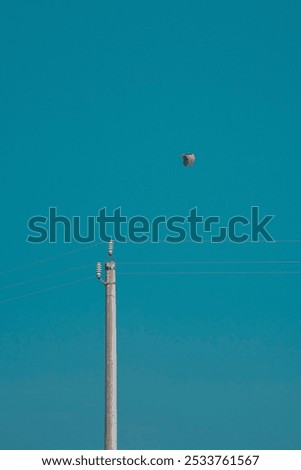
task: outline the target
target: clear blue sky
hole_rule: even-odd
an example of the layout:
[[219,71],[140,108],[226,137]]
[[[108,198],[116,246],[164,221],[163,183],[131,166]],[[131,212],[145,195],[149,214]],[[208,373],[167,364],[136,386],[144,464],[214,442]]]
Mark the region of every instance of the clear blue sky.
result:
[[[110,211],[120,205],[125,215],[186,215],[189,208],[196,206],[202,215],[249,215],[251,205],[259,205],[262,212],[277,215],[270,228],[276,240],[301,239],[300,212],[301,141],[300,136],[300,20],[301,8],[298,1],[142,1],[119,2],[5,2],[0,17],[1,69],[0,83],[1,227],[1,299],[20,298],[0,305],[0,449],[101,449],[103,444],[104,378],[104,291],[94,278],[94,261],[103,260],[107,247],[97,246],[33,265],[39,260],[77,250],[79,245],[26,244],[28,218],[37,214],[47,215],[49,205],[66,215],[94,216],[103,205]],[[301,260],[300,243],[218,245],[184,243],[180,245],[117,245],[118,281],[119,449],[300,449],[300,362],[300,274],[201,275],[121,275],[128,261]],[[183,168],[177,156],[185,151],[197,153],[199,159],[193,169]],[[237,270],[237,265],[183,266],[181,270]],[[255,270],[300,271],[300,264],[256,266]],[[92,279],[34,295],[26,294],[92,275]],[[132,270],[167,270],[167,266],[144,266]],[[83,265],[88,267],[57,275],[51,274]],[[239,270],[254,270],[254,266],[241,264]],[[29,264],[26,268],[8,272],[12,267]],[[50,276],[27,284],[23,281]],[[23,284],[2,290],[13,283]]]

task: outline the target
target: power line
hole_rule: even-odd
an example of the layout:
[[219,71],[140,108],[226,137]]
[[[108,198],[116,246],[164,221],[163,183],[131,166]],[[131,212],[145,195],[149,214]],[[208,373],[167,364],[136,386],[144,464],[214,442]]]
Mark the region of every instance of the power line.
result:
[[[226,239],[220,242],[214,242],[210,239],[204,239],[201,241],[195,241],[191,239],[185,239],[181,241],[177,242],[178,241],[170,242],[165,239],[172,236],[168,235],[163,239],[158,239],[156,242],[150,239],[142,242],[143,244],[150,243],[157,245],[161,243],[166,243],[172,245],[186,243],[193,243],[197,245],[209,244],[216,245],[221,245],[225,243],[231,243],[234,245],[245,245],[249,244],[254,245],[262,244],[264,243],[270,245],[274,245],[278,243],[301,243],[301,239],[295,239],[279,240],[267,241],[263,239],[256,241],[248,240],[241,243],[236,243],[229,239]],[[137,242],[129,239],[125,243],[135,243]]]
[[82,269],[89,267],[91,268],[92,267],[91,263],[89,264],[77,266],[69,269],[59,271],[43,276],[41,276],[25,280],[11,284],[4,286],[0,286],[0,291],[2,290],[6,290],[11,288],[23,285],[37,281],[42,280],[48,279],[54,276],[57,276],[66,273],[74,272],[74,271]]
[[28,293],[20,296],[13,297],[0,301],[0,304],[4,304],[10,302],[22,299],[28,297],[37,295],[56,289],[63,287],[67,287],[67,286],[82,282],[89,280],[94,279],[94,276],[90,276],[88,277],[87,277],[63,283],[43,289],[31,292]]
[[[96,243],[73,250],[67,252],[61,253],[57,255],[48,257],[49,258],[43,258],[36,261],[18,266],[13,267],[0,272],[0,276],[7,274],[11,272],[16,271],[34,266],[38,264],[46,263],[62,257],[71,255],[75,253],[78,253],[84,250],[90,249],[103,244],[104,242],[101,241]],[[274,244],[275,243],[301,243],[301,239],[296,240],[275,240]],[[204,240],[199,243],[192,240],[185,240],[185,242],[196,243],[201,245],[204,243],[211,243],[216,246],[216,243],[214,243],[210,240]],[[163,242],[167,243],[166,240],[159,240],[159,244]],[[229,242],[232,240],[224,240]],[[257,243],[266,241],[263,240]],[[254,243],[255,244],[258,242]]]
[[[46,263],[57,259],[63,257],[76,253],[80,252],[84,250],[94,248],[104,243],[102,242],[97,242],[97,243],[87,246],[82,247],[78,249],[65,252],[59,254],[54,256],[40,259],[30,263],[17,266],[8,269],[0,272],[0,276],[6,274],[40,264]],[[276,240],[275,243],[301,243],[301,238],[300,240]],[[253,262],[249,261],[243,262],[244,261],[239,262],[233,261],[211,261],[211,263],[253,263]],[[145,262],[138,263],[132,262],[134,263],[117,263],[120,264],[153,264]],[[289,261],[285,262],[280,260],[279,263],[297,263],[301,261]],[[200,263],[210,263],[203,261],[201,262],[190,262],[195,264]],[[188,264],[188,262],[174,262],[174,264],[179,264],[184,263]],[[268,262],[267,263],[271,262],[272,263],[277,261],[263,261],[262,263]],[[261,263],[260,261],[253,261],[256,263]],[[166,264],[170,262],[162,262],[162,264]],[[185,240],[189,242],[194,242],[191,240]],[[211,242],[209,239],[207,242]],[[162,241],[165,242],[165,240]]]
[[78,249],[69,251],[68,252],[64,252],[54,256],[40,259],[35,261],[31,263],[21,265],[8,269],[4,271],[0,272],[0,275],[8,274],[8,273],[27,268],[36,265],[55,260],[56,259],[76,253],[88,249],[93,248],[102,244],[104,242],[100,242],[92,245],[82,247]]
[[[101,241],[90,245],[82,247],[78,249],[65,252],[59,254],[54,256],[40,259],[33,262],[13,267],[6,270],[0,272],[0,276],[8,273],[27,268],[40,264],[42,264],[63,257],[89,249],[96,247],[104,243]],[[301,243],[301,239],[296,239],[294,240],[275,240],[274,244],[275,243]],[[196,243],[201,245],[204,243],[210,243],[214,245],[218,245],[210,240],[203,240],[203,242],[199,243],[192,240],[185,240],[185,242]],[[159,240],[159,244],[163,242],[167,243],[166,240]],[[224,240],[229,242],[232,240]],[[264,243],[264,240],[260,241]],[[253,244],[258,244],[254,242]]]
[[[254,275],[263,274],[268,275],[272,274],[277,275],[288,275],[301,274],[301,271],[132,271],[128,272],[119,272],[119,275],[139,276],[146,275],[179,275],[183,276],[188,275]],[[0,301],[0,304],[3,304],[23,299],[28,297],[37,295],[63,287],[66,287],[78,283],[94,279],[94,276],[91,276],[83,278],[63,283],[43,289],[38,290],[27,293],[20,296],[11,297]]]
[[294,240],[276,240],[276,243],[301,243],[301,239],[296,239]]
[[296,264],[301,263],[301,260],[278,260],[280,261],[274,260],[245,260],[247,261],[241,260],[209,260],[207,261],[204,260],[200,261],[152,261],[122,262],[118,262],[118,265],[182,265],[212,264]]
[[176,275],[191,275],[208,274],[208,275],[212,274],[216,274],[220,275],[229,274],[233,275],[234,274],[281,274],[285,275],[292,274],[301,274],[301,271],[131,271],[127,272],[119,272],[118,275]]
[[[301,260],[245,260],[247,261],[239,260],[211,260],[207,261],[160,261],[122,262],[118,262],[118,265],[129,266],[147,265],[151,266],[170,265],[192,265],[215,264],[300,264]],[[10,284],[0,287],[0,291],[5,290],[23,285],[30,284],[30,283],[48,279],[59,275],[76,271],[81,269],[92,268],[92,263],[89,264],[81,265],[71,268],[59,271],[42,276],[35,277]]]

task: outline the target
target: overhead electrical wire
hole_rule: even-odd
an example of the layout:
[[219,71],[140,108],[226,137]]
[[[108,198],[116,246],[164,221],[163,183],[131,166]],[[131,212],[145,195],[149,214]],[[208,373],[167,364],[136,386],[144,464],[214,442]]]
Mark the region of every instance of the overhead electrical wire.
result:
[[[137,266],[141,265],[147,266],[190,265],[217,264],[286,264],[300,264],[301,260],[244,260],[209,260],[207,261],[204,260],[200,261],[141,261],[119,262],[116,264],[119,266]],[[68,269],[58,271],[45,275],[23,280],[6,285],[0,287],[0,291],[9,289],[34,282],[49,279],[55,276],[58,276],[62,274],[73,272],[79,270],[93,267],[93,263],[83,265],[75,266]]]
[[278,260],[280,261],[274,260],[203,260],[199,261],[144,261],[122,262],[118,262],[118,265],[177,265],[209,264],[296,264],[301,263],[301,260]]
[[76,266],[72,268],[59,271],[45,275],[28,279],[11,284],[4,286],[0,286],[0,291],[27,284],[32,282],[49,279],[52,277],[61,275],[62,274],[73,272],[82,269],[89,267],[92,267],[92,263],[84,265]]
[[287,274],[301,274],[301,271],[130,271],[126,272],[119,272],[118,275],[185,275],[214,274]]
[[[90,244],[87,247],[86,245],[80,248],[49,257],[39,259],[30,263],[25,264],[16,266],[0,272],[0,276],[16,271],[40,264],[41,264],[56,260],[56,259],[74,254],[80,252],[84,250],[93,248],[101,245],[105,243],[101,241],[96,243]],[[273,243],[301,243],[301,239],[297,239],[295,240],[277,240]],[[194,241],[188,240],[184,240],[187,242],[192,242]],[[211,242],[204,240],[201,244],[205,242]],[[167,242],[162,240],[159,242]]]
[[[119,272],[118,275],[138,276],[149,275],[179,275],[183,276],[190,275],[237,275],[292,275],[301,274],[301,271],[131,271],[127,272]],[[37,295],[63,287],[66,287],[78,283],[94,279],[94,276],[90,276],[88,277],[82,278],[62,283],[42,289],[23,294],[19,296],[11,297],[0,301],[0,305],[19,300],[28,297]]]
[[48,262],[63,257],[88,249],[93,248],[102,244],[103,244],[103,242],[99,242],[92,245],[82,247],[78,249],[65,252],[50,257],[39,259],[30,263],[17,266],[8,269],[0,272],[0,275],[8,274],[8,273],[23,269],[28,268],[32,266]]
[[62,283],[42,289],[17,296],[8,298],[0,301],[0,304],[4,304],[10,302],[22,299],[28,297],[38,295],[53,290],[63,287],[67,287],[67,286],[82,282],[89,280],[94,279],[94,276],[91,276],[87,277]]

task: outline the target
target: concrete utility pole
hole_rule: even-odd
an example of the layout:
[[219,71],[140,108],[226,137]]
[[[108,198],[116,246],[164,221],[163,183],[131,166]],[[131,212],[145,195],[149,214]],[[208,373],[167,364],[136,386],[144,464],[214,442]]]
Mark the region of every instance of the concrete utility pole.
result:
[[[105,320],[106,323],[105,328],[105,450],[117,450],[117,353],[116,330],[116,280],[115,261],[105,262],[105,269],[106,273],[105,282],[101,278],[101,263],[97,263],[96,268],[96,276],[105,286],[106,295],[105,298],[105,307],[106,311]],[[109,241],[108,253],[111,257],[113,253],[113,241]]]
[[105,449],[117,450],[117,361],[116,338],[116,287],[115,266],[115,262],[107,262],[105,266],[106,272],[106,347],[105,370]]

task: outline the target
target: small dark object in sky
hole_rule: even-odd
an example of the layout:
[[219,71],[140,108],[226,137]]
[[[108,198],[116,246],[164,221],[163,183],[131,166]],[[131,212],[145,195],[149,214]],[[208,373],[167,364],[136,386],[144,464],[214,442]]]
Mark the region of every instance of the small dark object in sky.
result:
[[195,158],[196,158],[195,154],[191,153],[182,155],[183,163],[185,167],[188,166],[193,166],[195,162]]

